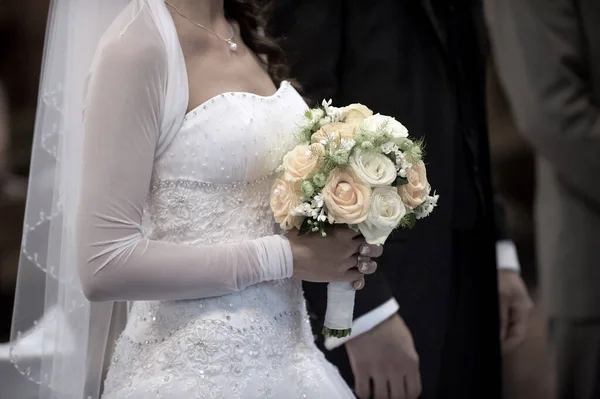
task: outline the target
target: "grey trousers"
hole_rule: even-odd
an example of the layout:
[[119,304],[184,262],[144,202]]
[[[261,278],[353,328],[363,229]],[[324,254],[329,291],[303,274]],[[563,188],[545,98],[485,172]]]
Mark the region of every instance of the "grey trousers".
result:
[[574,320],[566,318],[552,318],[550,322],[550,340],[555,356],[556,399],[600,399],[600,319],[580,319]]

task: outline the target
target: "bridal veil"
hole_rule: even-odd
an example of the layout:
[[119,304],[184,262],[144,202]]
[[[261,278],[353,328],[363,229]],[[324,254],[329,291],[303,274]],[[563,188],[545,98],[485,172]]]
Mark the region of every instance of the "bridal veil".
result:
[[[183,57],[171,18],[162,0],[51,0],[35,129],[31,168],[11,340],[11,360],[20,373],[39,387],[39,398],[94,399],[99,397],[106,360],[115,337],[123,323],[123,304],[103,303],[90,303],[83,294],[77,273],[73,227],[81,167],[82,119],[86,80],[94,61],[94,54],[106,31],[116,19],[138,23],[146,21],[148,32],[163,41],[168,68],[168,78],[163,90],[165,109],[162,114],[161,132],[156,157],[166,147],[181,125],[188,102],[187,79]],[[121,23],[122,33],[129,25]]]

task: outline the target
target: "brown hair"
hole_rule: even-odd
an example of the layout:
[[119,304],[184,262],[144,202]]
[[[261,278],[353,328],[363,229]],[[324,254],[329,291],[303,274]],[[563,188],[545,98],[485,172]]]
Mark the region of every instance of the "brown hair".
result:
[[286,63],[284,51],[273,38],[266,36],[268,14],[273,2],[266,0],[224,0],[225,17],[235,20],[239,24],[241,36],[244,42],[253,52],[259,56],[271,78],[277,86],[283,81],[289,79],[289,70]]

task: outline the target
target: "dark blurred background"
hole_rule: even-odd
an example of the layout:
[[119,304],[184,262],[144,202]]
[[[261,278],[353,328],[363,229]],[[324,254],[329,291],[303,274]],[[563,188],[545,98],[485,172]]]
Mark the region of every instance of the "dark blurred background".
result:
[[[33,133],[39,78],[44,41],[46,18],[49,0],[13,0],[0,3],[0,110],[0,342],[8,341],[23,219],[30,152]],[[533,203],[535,187],[534,157],[526,141],[522,138],[514,124],[505,95],[496,77],[494,68],[490,63],[487,86],[490,133],[495,182],[499,200],[505,205],[511,235],[518,248],[524,278],[538,304],[533,218]],[[543,309],[537,305],[532,318],[526,342],[518,351],[505,359],[506,398],[515,399],[544,399],[552,397],[548,369],[548,357],[546,346],[546,322]]]
[[31,145],[32,141],[46,22],[49,0],[14,0],[0,2],[0,188],[0,341],[8,341],[17,266],[22,228]]

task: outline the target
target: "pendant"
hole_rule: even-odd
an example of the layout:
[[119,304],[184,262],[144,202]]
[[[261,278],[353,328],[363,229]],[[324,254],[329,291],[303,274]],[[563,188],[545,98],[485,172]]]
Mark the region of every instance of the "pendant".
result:
[[231,51],[235,52],[237,49],[237,44],[231,40],[228,40],[227,42]]

